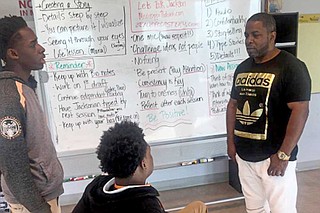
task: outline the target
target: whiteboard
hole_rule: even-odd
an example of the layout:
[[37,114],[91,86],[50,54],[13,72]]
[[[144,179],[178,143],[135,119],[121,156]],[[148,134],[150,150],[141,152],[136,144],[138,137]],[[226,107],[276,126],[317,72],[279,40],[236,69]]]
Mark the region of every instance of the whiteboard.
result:
[[44,86],[50,124],[58,152],[97,148],[101,134],[115,123],[127,119],[138,122],[144,130],[146,140],[150,143],[218,135],[226,133],[225,120],[226,108],[232,83],[233,73],[237,65],[247,57],[244,42],[244,28],[247,18],[261,9],[260,1],[254,0],[88,0],[33,0],[34,19],[38,40],[46,49],[46,62],[45,70],[48,74],[48,81]]

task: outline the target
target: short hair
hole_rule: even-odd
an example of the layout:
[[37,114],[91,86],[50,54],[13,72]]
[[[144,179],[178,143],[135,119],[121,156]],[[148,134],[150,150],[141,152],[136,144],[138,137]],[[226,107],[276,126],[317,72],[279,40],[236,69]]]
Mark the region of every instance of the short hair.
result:
[[265,13],[261,12],[263,13],[257,13],[251,16],[247,21],[247,22],[252,21],[261,21],[264,27],[266,27],[267,31],[270,32],[276,32],[276,22],[274,18],[271,14]]
[[14,16],[4,16],[6,17],[0,19],[0,56],[2,60],[6,61],[5,56],[6,58],[6,53],[11,44],[15,44],[16,41],[20,38],[20,34],[16,33],[22,28],[27,27],[27,23],[25,21],[22,17]]
[[105,130],[101,138],[100,143],[97,149],[97,156],[100,161],[100,169],[104,172],[115,177],[124,178],[130,177],[135,171],[146,155],[146,151],[148,146],[147,142],[144,139],[144,134],[142,129],[138,127],[137,123],[129,121],[122,121],[121,123],[117,123],[106,131]]

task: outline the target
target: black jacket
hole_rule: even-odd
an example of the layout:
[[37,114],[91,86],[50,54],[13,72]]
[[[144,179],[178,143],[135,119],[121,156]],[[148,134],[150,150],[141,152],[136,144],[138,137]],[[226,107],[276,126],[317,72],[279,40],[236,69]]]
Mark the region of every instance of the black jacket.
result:
[[73,210],[72,213],[126,213],[130,212],[149,213],[166,213],[160,201],[157,197],[159,194],[157,190],[153,187],[149,185],[134,185],[128,186],[118,189],[114,189],[114,178],[110,176],[100,175],[93,180],[86,188],[84,193],[82,197],[78,203]]
[[63,192],[63,170],[57,155],[46,120],[45,115],[41,107],[38,99],[34,91],[35,81],[30,78],[31,81],[25,82],[13,72],[7,71],[0,71],[0,162],[1,184],[3,192],[7,201],[13,204],[20,204],[27,208],[30,212],[38,212],[42,213],[51,212],[50,207],[47,202],[60,196]]

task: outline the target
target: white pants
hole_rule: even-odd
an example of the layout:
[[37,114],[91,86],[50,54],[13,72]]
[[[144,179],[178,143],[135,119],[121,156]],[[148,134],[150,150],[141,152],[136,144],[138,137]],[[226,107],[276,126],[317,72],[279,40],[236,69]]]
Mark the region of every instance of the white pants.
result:
[[268,212],[277,213],[296,213],[297,188],[296,171],[296,161],[289,161],[286,171],[284,176],[270,176],[267,174],[267,170],[270,164],[270,159],[258,162],[250,162],[242,160],[239,156],[235,156],[237,161],[239,170],[239,178],[242,186],[242,190],[245,198],[246,208],[248,213],[264,213]]

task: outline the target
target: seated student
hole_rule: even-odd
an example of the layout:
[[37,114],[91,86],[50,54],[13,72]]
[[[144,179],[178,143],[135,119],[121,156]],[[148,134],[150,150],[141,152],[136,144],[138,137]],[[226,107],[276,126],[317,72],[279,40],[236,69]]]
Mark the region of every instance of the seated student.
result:
[[[157,190],[150,185],[146,183],[146,179],[150,176],[153,171],[153,159],[151,153],[150,147],[144,139],[143,130],[135,123],[128,121],[123,121],[116,124],[103,134],[100,144],[97,149],[97,154],[100,161],[100,166],[101,170],[110,175],[101,175],[95,178],[86,188],[82,197],[73,210],[73,213],[126,213],[130,212],[139,213],[166,213],[160,201],[157,197],[159,194]],[[204,213],[208,211],[205,204],[200,201],[196,201],[191,203],[178,213]]]

